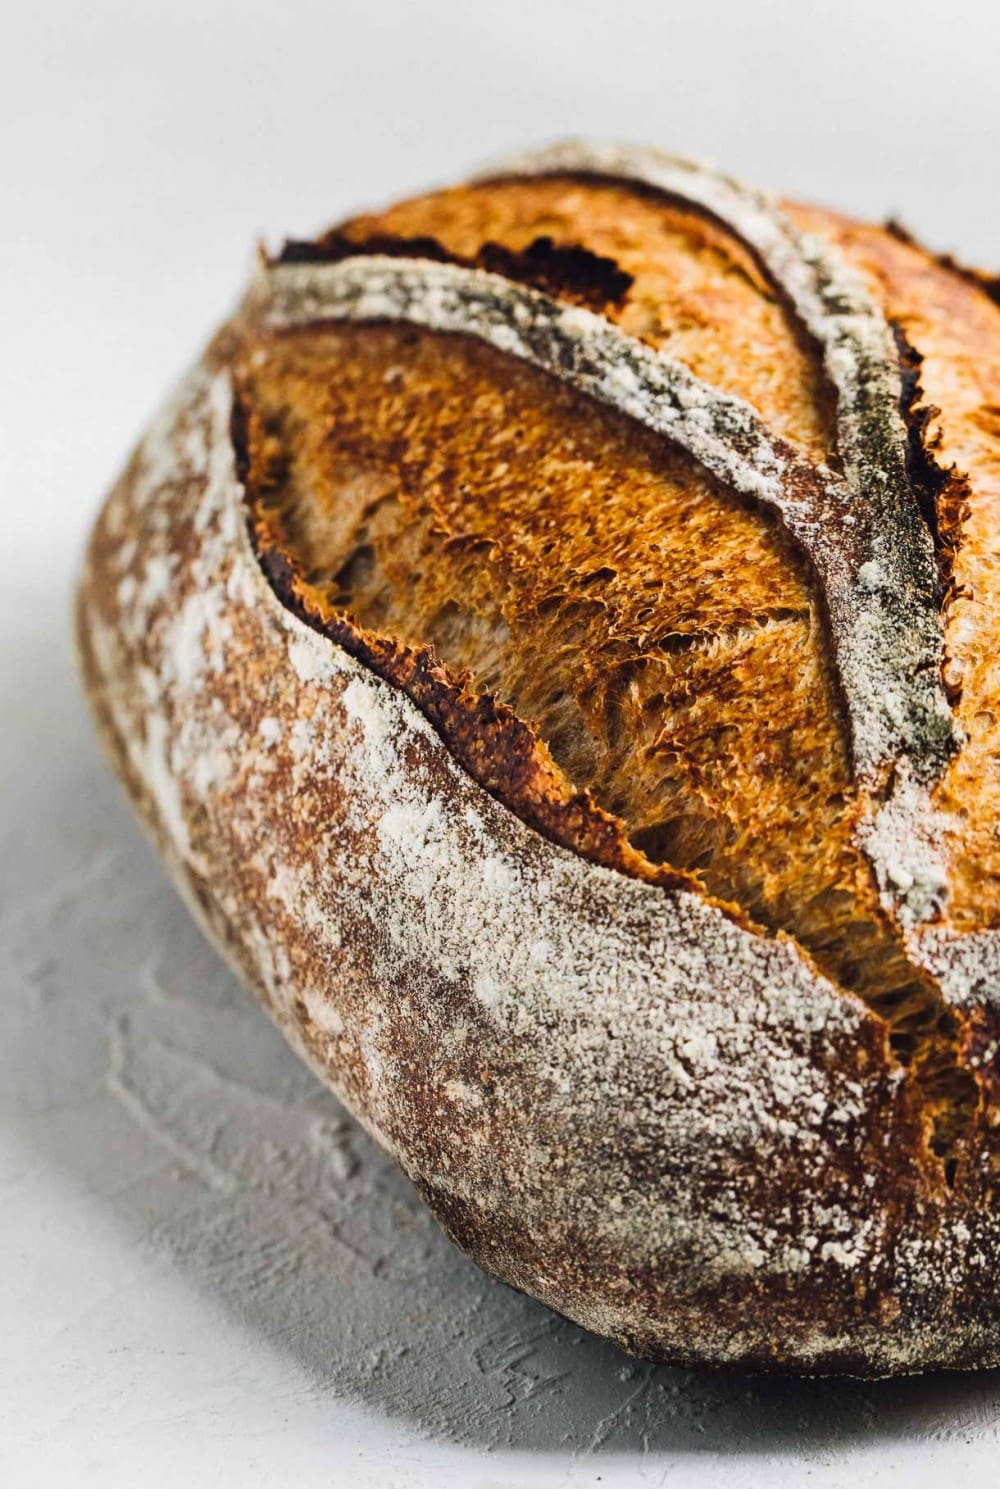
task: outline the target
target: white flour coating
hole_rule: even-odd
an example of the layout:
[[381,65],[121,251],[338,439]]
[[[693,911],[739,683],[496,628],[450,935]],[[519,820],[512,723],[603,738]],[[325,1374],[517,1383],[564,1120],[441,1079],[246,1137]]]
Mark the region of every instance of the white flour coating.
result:
[[[915,959],[933,975],[948,1001],[958,1008],[970,1008],[976,1005],[988,1005],[1000,1009],[1000,931],[988,930],[960,935],[943,928],[928,926],[920,929],[911,939],[911,949]],[[996,1060],[1000,1051],[1000,1046],[994,1045],[990,1058]]]
[[892,794],[880,810],[862,821],[858,830],[859,843],[875,869],[883,903],[888,910],[895,912],[905,932],[939,915],[946,905],[948,885],[946,860],[941,846],[949,818],[934,808],[928,788],[901,762]]
[[[920,1298],[961,1275],[968,1246],[991,1244],[989,1216],[964,1216],[925,1233],[892,1209],[901,1144],[900,1081],[886,1066],[877,1024],[860,1002],[819,977],[791,942],[750,934],[691,893],[668,892],[598,867],[543,840],[468,779],[408,699],[298,620],[276,599],[251,550],[233,466],[225,376],[190,380],[166,445],[112,499],[106,531],[125,534],[139,505],[161,506],[165,521],[146,525],[144,563],[184,548],[171,594],[147,615],[142,650],[153,673],[137,676],[135,631],[128,611],[105,623],[90,606],[85,623],[111,733],[151,797],[162,848],[187,894],[207,874],[213,905],[198,910],[220,947],[259,988],[286,1034],[445,1213],[455,1201],[471,1207],[486,1235],[511,1224],[521,1239],[487,1261],[504,1275],[600,1333],[655,1340],[674,1354],[733,1360],[773,1343],[769,1305],[751,1302],[735,1322],[710,1309],[685,1313],[685,1287],[768,1287],[775,1278],[813,1289],[781,1326],[784,1355],[814,1364],[850,1348],[876,1369],[913,1368],[967,1347],[969,1326],[920,1309]],[[227,627],[201,628],[202,666],[179,666],[171,652],[176,622],[193,593],[231,595]],[[914,1319],[858,1321],[850,1299],[900,1262],[893,1285]],[[566,1269],[584,1245],[614,1269],[606,1285]],[[665,1315],[657,1291],[628,1280],[661,1267],[681,1288]],[[215,750],[232,755],[230,774],[205,774],[201,761]],[[121,604],[123,572],[119,554],[106,600]]]

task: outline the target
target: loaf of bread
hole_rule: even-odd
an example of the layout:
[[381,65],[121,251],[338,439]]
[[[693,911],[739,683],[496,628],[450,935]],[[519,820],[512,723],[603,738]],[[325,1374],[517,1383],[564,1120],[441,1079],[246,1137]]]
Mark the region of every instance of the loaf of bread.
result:
[[85,683],[110,757],[193,911],[293,1044],[407,1173],[452,1238],[490,1272],[636,1353],[672,1361],[863,1375],[1000,1364],[1000,303],[996,284],[886,228],[771,199],[704,168],[651,151],[571,143],[505,162],[461,187],[427,194],[263,257],[247,293],[139,446],[96,522],[80,589],[77,626]]

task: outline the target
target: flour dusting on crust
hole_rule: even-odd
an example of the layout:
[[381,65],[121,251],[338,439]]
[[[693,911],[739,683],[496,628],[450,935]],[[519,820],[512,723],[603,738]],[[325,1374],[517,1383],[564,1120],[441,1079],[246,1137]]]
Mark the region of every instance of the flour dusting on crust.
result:
[[[449,1230],[490,1270],[633,1349],[672,1358],[880,1372],[944,1363],[1000,1363],[998,1314],[985,1308],[998,1257],[995,1219],[935,1185],[923,1161],[923,1131],[911,1090],[889,1063],[881,1021],[815,973],[791,942],[754,935],[693,894],[648,886],[585,861],[536,835],[460,771],[416,707],[282,607],[262,575],[247,537],[228,426],[229,381],[209,364],[197,372],[111,498],[91,546],[80,631],[84,668],[109,749],[197,913],[297,1046],[412,1177]],[[204,598],[178,666],[178,624],[195,594]],[[169,593],[143,580],[169,565]]]

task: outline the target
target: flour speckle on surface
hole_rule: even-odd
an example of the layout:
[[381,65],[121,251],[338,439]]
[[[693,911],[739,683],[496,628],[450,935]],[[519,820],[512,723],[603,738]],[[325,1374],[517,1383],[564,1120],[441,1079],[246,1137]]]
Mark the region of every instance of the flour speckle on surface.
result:
[[328,675],[330,666],[328,655],[322,644],[310,635],[306,634],[295,641],[289,652],[289,659],[294,670],[300,681],[309,683]]
[[281,740],[283,732],[280,720],[273,716],[266,716],[260,723],[260,735],[265,745],[269,748],[275,745]]

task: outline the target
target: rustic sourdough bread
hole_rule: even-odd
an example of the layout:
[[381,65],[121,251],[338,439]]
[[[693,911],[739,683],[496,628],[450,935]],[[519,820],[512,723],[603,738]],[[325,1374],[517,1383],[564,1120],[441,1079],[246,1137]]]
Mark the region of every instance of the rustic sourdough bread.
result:
[[1000,314],[990,281],[929,255],[901,233],[766,199],[715,174],[652,152],[571,144],[518,159],[465,186],[420,197],[264,259],[247,295],[137,452],[97,523],[81,588],[79,632],[86,683],[113,759],[201,918],[292,1039],[415,1181],[452,1235],[491,1271],[631,1349],[670,1359],[868,1373],[1000,1363],[999,771]]

